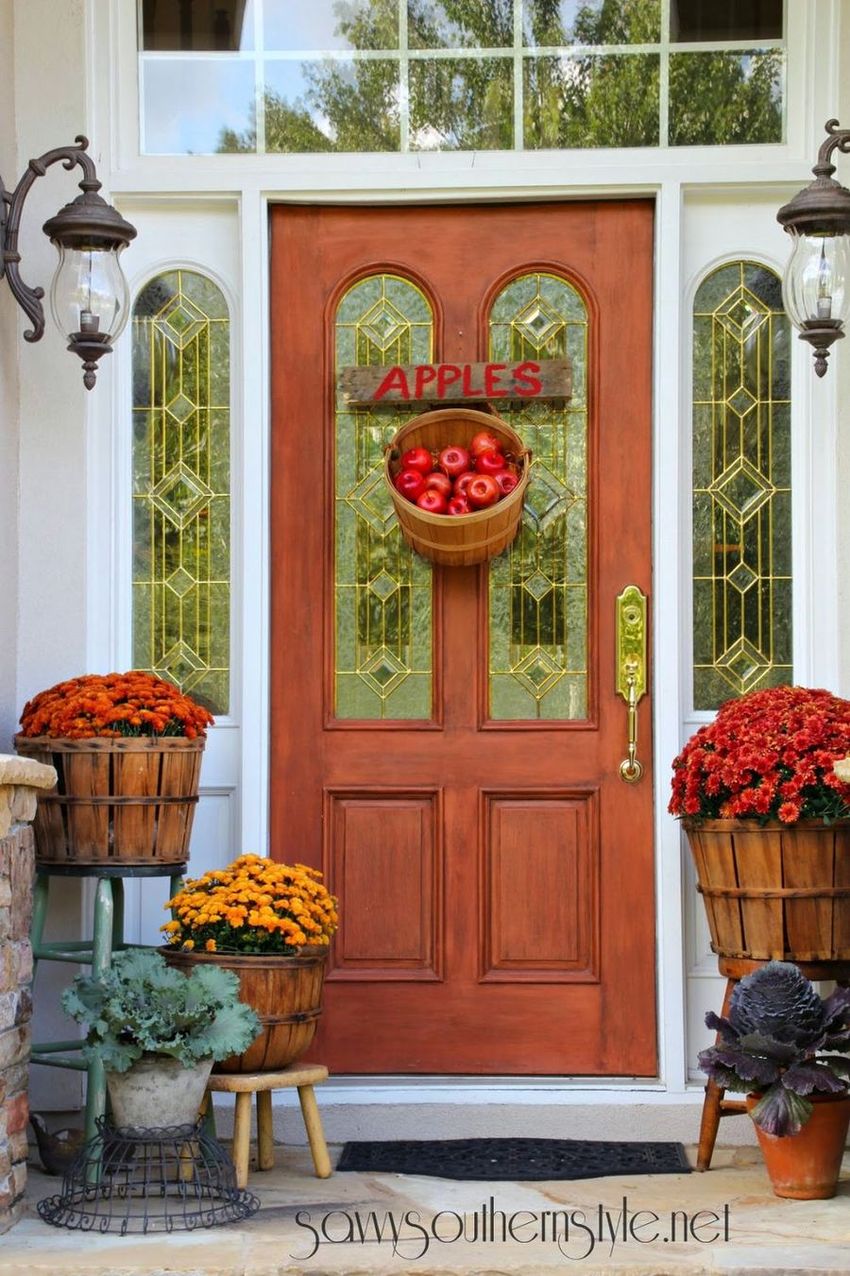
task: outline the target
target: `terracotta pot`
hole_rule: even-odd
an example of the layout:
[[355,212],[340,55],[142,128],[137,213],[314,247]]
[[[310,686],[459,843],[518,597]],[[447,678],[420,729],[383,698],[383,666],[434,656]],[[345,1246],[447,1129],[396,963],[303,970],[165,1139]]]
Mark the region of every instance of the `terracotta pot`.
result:
[[[845,1094],[817,1094],[809,1096],[814,1106],[810,1119],[796,1135],[777,1137],[755,1127],[774,1192],[777,1196],[802,1200],[831,1198],[835,1195],[850,1122],[850,1095]],[[746,1099],[747,1109],[751,1112],[761,1096],[751,1093]]]
[[721,957],[736,959],[824,962],[850,960],[850,820],[827,825],[810,819],[790,825],[741,820],[687,820],[682,822],[688,837],[711,934],[711,949]]
[[212,1066],[212,1059],[202,1060],[189,1067],[183,1067],[179,1060],[166,1056],[147,1056],[140,1059],[125,1073],[106,1072],[106,1081],[115,1127],[124,1130],[145,1130],[195,1125]]
[[294,956],[259,956],[243,954],[201,953],[169,948],[160,949],[168,963],[188,973],[199,964],[214,964],[237,973],[240,983],[240,1000],[252,1007],[261,1019],[262,1032],[242,1055],[232,1056],[215,1065],[214,1072],[243,1073],[281,1069],[301,1057],[309,1048],[315,1035],[322,1009],[322,991],[328,947],[315,945],[305,947]]

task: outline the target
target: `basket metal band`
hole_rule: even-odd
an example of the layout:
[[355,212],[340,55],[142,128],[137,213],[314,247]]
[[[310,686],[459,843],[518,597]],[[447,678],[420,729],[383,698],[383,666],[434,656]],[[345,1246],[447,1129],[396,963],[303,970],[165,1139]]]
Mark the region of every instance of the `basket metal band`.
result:
[[697,889],[703,896],[736,899],[795,899],[818,898],[841,898],[850,897],[850,886],[784,888],[740,887],[709,887],[698,884]]
[[39,802],[60,804],[70,806],[134,806],[145,805],[196,804],[199,799],[198,795],[166,795],[158,796],[140,795],[136,796],[120,795],[98,795],[82,796],[51,793],[38,796]]

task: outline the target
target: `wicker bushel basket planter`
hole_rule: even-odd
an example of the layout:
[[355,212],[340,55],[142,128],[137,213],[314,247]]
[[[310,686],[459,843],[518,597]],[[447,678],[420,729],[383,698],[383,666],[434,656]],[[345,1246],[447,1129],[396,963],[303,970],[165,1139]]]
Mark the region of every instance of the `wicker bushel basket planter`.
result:
[[315,945],[304,947],[298,954],[291,956],[274,955],[262,956],[234,953],[201,953],[164,947],[160,950],[170,964],[188,973],[198,964],[214,964],[237,973],[240,981],[240,1000],[253,1007],[263,1025],[261,1033],[241,1056],[232,1056],[214,1065],[214,1072],[231,1073],[250,1073],[266,1070],[279,1070],[301,1057],[309,1048],[314,1038],[322,1011],[322,993],[328,947]]
[[16,736],[17,753],[54,766],[59,776],[57,788],[39,795],[34,825],[37,859],[40,863],[95,867],[107,865],[133,867],[176,864],[187,861],[205,739],[177,737],[100,737],[81,739]]
[[[435,563],[448,566],[468,566],[486,561],[500,553],[512,543],[519,530],[525,493],[530,477],[531,455],[518,435],[497,416],[474,409],[448,408],[427,412],[410,420],[397,432],[385,455],[385,478],[405,541],[421,556]],[[519,482],[514,490],[495,504],[468,515],[450,516],[428,513],[409,501],[396,490],[393,480],[398,473],[403,452],[420,445],[432,451],[452,444],[467,447],[478,432],[485,429],[500,440],[506,453],[515,456],[519,469]]]
[[747,822],[734,820],[684,821],[698,877],[698,888],[705,901],[713,951],[722,957],[805,962],[822,961],[850,961],[850,820],[827,825],[812,820],[792,824]]

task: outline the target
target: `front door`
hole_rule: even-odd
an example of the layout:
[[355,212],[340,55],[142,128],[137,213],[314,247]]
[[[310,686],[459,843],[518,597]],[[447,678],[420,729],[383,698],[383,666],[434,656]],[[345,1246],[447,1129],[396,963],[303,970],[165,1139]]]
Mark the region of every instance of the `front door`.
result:
[[[271,854],[320,866],[342,905],[316,1053],[334,1072],[598,1075],[656,1074],[654,896],[649,695],[639,705],[639,756],[647,768],[639,783],[625,784],[618,771],[627,747],[627,709],[615,686],[615,600],[627,584],[650,593],[652,206],[651,202],[359,208],[276,207],[272,212]],[[402,542],[382,479],[383,448],[416,406],[351,409],[338,391],[338,369],[352,365],[501,362],[566,356],[572,361],[572,399],[496,408],[523,437],[535,456],[521,534],[511,549],[484,567],[432,569]]]

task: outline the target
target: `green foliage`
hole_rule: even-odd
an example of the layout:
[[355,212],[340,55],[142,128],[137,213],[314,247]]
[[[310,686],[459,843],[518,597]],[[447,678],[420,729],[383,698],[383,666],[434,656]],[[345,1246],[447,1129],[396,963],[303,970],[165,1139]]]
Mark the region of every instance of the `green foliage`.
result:
[[[660,60],[658,53],[598,55],[593,46],[658,44],[661,19],[659,0],[599,0],[579,5],[571,29],[565,29],[559,0],[525,0],[525,31],[531,46],[582,49],[577,55],[524,57],[524,125],[526,149],[652,146],[659,144]],[[267,152],[349,152],[394,151],[400,148],[398,62],[391,55],[384,61],[302,63],[305,93],[291,102],[268,85],[264,96]],[[685,44],[670,59],[670,145],[778,142],[782,139],[782,54],[777,52],[689,52]],[[512,59],[410,60],[410,130],[413,149],[510,149],[513,144]],[[510,48],[513,43],[513,0],[409,0],[408,39],[409,48]],[[395,0],[335,0],[336,31],[353,50],[387,50],[389,56],[398,48]],[[257,130],[254,123],[242,133],[222,129],[219,151],[255,151]]]
[[80,974],[62,996],[63,1009],[87,1030],[85,1058],[101,1057],[107,1071],[125,1072],[144,1055],[162,1055],[178,1059],[185,1068],[202,1059],[220,1060],[245,1050],[261,1028],[254,1011],[238,1000],[239,982],[236,974],[211,965],[202,966],[188,976],[167,965],[162,955],[153,950],[129,949],[115,954],[111,968],[100,978]]

